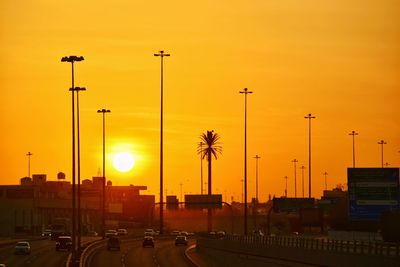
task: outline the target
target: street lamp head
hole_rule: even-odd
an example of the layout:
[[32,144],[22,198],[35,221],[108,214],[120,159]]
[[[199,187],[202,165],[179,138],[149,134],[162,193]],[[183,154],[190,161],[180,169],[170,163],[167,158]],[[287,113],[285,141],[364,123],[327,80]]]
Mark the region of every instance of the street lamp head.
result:
[[313,117],[311,113],[309,114],[303,118],[310,119],[316,118],[314,115]]
[[154,56],[160,56],[162,57],[166,56],[170,56],[170,54],[165,54],[163,50],[161,50],[161,52],[160,50],[158,54],[156,53],[155,52]]
[[110,113],[111,111],[107,109],[102,109],[97,111],[99,113]]
[[239,91],[239,93],[244,94],[249,94],[254,93],[252,91],[248,91],[248,89],[246,88],[244,88],[243,91]]
[[84,59],[84,57],[82,56],[64,56],[63,58],[62,56],[61,62],[68,62],[72,63],[76,61],[83,61]]

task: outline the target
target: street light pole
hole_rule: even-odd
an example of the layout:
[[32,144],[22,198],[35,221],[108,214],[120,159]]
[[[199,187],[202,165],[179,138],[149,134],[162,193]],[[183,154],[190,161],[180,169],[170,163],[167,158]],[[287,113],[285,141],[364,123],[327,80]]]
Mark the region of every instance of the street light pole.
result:
[[103,177],[102,186],[102,239],[105,239],[105,203],[106,195],[105,188],[106,184],[105,167],[105,114],[111,112],[110,110],[106,109],[103,108],[103,109],[97,111],[97,113],[102,113],[102,125],[103,145],[102,161],[103,167],[103,172],[102,179]]
[[74,82],[74,62],[84,61],[84,56],[66,56],[61,58],[61,62],[67,62],[71,63],[72,73],[72,85],[70,89],[72,98],[72,233],[71,240],[72,238],[71,260],[75,266],[76,260],[76,214],[75,216],[76,210],[76,183],[75,179],[76,177],[75,162],[76,164],[75,155],[76,157],[75,148],[75,103],[74,98],[75,100],[74,87],[75,89]]
[[198,143],[200,144],[200,170],[201,186],[201,195],[203,195],[203,152],[202,148],[204,143],[202,142]]
[[387,144],[384,140],[382,140],[377,143],[381,145],[381,165],[383,169],[384,167],[384,145]]
[[358,135],[358,133],[353,130],[350,134],[349,132],[349,135],[352,135],[352,142],[353,158],[353,168],[355,168],[355,135]]
[[166,56],[170,56],[170,54],[163,53],[165,52],[161,50],[159,53],[155,53],[154,56],[160,56],[161,60],[161,100],[160,121],[160,202],[160,229],[160,234],[163,234],[163,58]]
[[247,90],[249,89],[245,88],[244,89],[244,90],[239,92],[240,94],[244,94],[245,98],[245,114],[244,123],[244,235],[247,235],[247,94],[251,94],[253,92]]
[[77,232],[78,242],[77,240],[78,253],[80,253],[81,247],[81,213],[80,184],[81,183],[80,176],[80,122],[79,117],[80,119],[79,112],[79,91],[84,91],[87,89],[83,87],[75,87],[73,91],[76,91],[77,108],[76,106],[77,112],[77,164],[77,174],[78,178],[77,187],[77,213],[78,221],[77,226],[78,234]]
[[258,196],[258,161],[261,157],[257,155],[254,157],[256,160],[256,200],[258,204],[258,199],[259,201]]
[[288,176],[285,176],[284,178],[286,182],[285,185],[285,195],[286,199],[288,194],[287,193],[288,183],[287,182]]
[[323,174],[325,178],[325,190],[327,190],[327,177],[328,173],[325,171]]
[[33,154],[30,152],[29,152],[25,155],[28,156],[28,177],[30,177],[30,158]]
[[311,119],[317,118],[314,116],[311,115],[313,114],[308,114],[308,115],[303,118],[305,118],[309,120],[309,171],[309,198],[311,198]]
[[299,160],[295,159],[291,161],[294,163],[294,184],[295,198],[297,198],[297,184],[296,175],[297,173],[296,164],[298,161]]
[[305,167],[303,166],[300,167],[300,168],[302,171],[302,196],[304,199],[304,171]]

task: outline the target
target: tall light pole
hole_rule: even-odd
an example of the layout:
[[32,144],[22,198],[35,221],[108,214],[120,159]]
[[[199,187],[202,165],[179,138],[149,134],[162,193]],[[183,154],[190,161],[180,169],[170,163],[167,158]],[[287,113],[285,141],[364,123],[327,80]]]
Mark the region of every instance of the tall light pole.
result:
[[106,184],[105,165],[105,114],[111,112],[110,110],[106,109],[103,108],[103,109],[97,111],[97,113],[102,113],[102,127],[103,143],[102,160],[103,168],[103,172],[102,179],[103,177],[102,186],[102,238],[105,239],[105,203],[106,195],[105,188]]
[[75,148],[75,100],[74,72],[74,63],[85,60],[83,56],[66,56],[61,58],[61,62],[66,62],[71,63],[72,73],[72,85],[70,89],[72,98],[72,231],[71,235],[72,241],[71,258],[74,265],[75,265],[76,260],[76,202],[76,183],[75,179],[76,177],[75,162],[76,164],[75,155],[76,157]]
[[359,134],[353,130],[350,134],[349,132],[349,135],[352,135],[352,142],[353,158],[353,168],[355,168],[355,136]]
[[170,56],[170,54],[166,54],[162,49],[159,53],[155,53],[154,56],[159,56],[161,59],[161,100],[160,121],[160,230],[159,228],[160,234],[163,234],[163,58],[166,56]]
[[296,164],[298,161],[299,160],[295,159],[291,161],[294,163],[294,184],[295,198],[297,198],[297,181],[296,177],[297,173]]
[[305,166],[301,166],[300,168],[302,171],[302,196],[304,199],[304,172]]
[[81,183],[80,176],[80,122],[79,117],[80,119],[79,112],[79,91],[84,91],[87,89],[83,87],[76,87],[72,90],[76,91],[76,104],[77,116],[76,114],[77,120],[77,176],[78,180],[77,185],[77,220],[78,218],[77,229],[78,231],[77,236],[78,240],[77,243],[78,253],[81,249],[81,213],[80,184]]
[[258,161],[261,157],[257,155],[254,157],[256,160],[256,199],[258,204],[258,199],[259,201],[258,196]]
[[285,182],[285,195],[286,199],[288,195],[287,193],[288,183],[287,182],[288,176],[284,176]]
[[253,92],[247,90],[249,89],[245,88],[244,89],[244,90],[239,92],[240,94],[244,94],[245,98],[245,102],[244,121],[244,235],[247,235],[247,94],[251,94]]
[[384,145],[387,144],[384,140],[382,140],[377,143],[381,145],[381,165],[383,169],[384,167]]
[[33,154],[30,152],[29,152],[25,155],[28,156],[28,177],[30,177],[30,158]]
[[199,143],[200,147],[200,170],[201,186],[201,196],[203,193],[203,152],[202,148],[204,143],[202,142]]
[[316,117],[311,114],[308,114],[308,115],[303,118],[305,118],[309,120],[309,161],[309,179],[309,198],[311,198],[311,119],[315,119]]
[[323,174],[325,178],[325,190],[327,190],[327,177],[328,173],[325,171]]

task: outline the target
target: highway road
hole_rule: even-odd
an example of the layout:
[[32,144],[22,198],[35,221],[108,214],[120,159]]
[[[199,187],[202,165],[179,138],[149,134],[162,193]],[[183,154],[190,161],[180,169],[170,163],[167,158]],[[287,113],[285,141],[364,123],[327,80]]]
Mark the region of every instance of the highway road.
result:
[[[42,266],[51,267],[60,267],[65,266],[69,253],[68,251],[55,251],[55,241],[45,239],[39,240],[29,241],[31,246],[31,255],[14,255],[14,248],[15,244],[4,246],[0,248],[0,263],[4,263],[8,267],[44,267]],[[82,242],[85,242],[87,240],[92,240],[95,238],[82,238]]]
[[[118,267],[116,266],[129,267],[137,266],[146,267],[192,267],[192,266],[185,257],[184,253],[187,248],[186,246],[175,246],[174,240],[173,236],[168,238],[155,238],[155,247],[142,247],[142,239],[123,239],[121,243],[121,251],[108,251],[106,247],[103,246],[96,250],[88,263],[88,266],[98,267],[105,266],[109,266]],[[189,240],[189,245],[194,243],[196,240]]]

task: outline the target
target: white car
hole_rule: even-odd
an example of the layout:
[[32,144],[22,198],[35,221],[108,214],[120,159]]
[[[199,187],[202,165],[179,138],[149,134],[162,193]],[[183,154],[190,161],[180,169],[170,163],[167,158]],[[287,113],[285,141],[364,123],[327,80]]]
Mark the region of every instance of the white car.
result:
[[156,234],[154,230],[155,229],[146,229],[144,233],[144,236],[155,236]]
[[128,233],[126,229],[117,229],[117,235],[122,236],[123,235],[127,235]]
[[14,254],[30,254],[31,252],[31,250],[30,243],[26,241],[18,241],[16,245],[14,250]]
[[118,234],[116,230],[107,230],[105,233],[105,237],[109,238],[110,237],[115,236],[119,235]]

